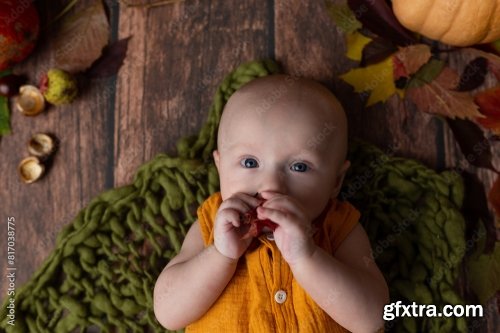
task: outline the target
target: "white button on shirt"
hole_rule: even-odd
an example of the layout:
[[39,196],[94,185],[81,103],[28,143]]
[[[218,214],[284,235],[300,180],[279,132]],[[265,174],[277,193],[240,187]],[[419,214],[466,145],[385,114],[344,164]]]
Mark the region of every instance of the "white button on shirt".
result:
[[287,296],[286,292],[282,290],[278,290],[275,294],[274,298],[277,303],[280,304],[284,303],[286,300]]

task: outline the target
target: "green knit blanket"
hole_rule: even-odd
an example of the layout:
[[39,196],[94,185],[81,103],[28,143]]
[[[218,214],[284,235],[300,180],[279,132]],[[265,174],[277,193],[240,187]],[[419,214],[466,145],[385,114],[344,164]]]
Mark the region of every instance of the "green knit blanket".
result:
[[[58,235],[54,250],[28,282],[15,292],[15,325],[9,325],[11,309],[7,308],[8,299],[1,310],[1,331],[13,332],[165,332],[156,320],[153,311],[153,289],[156,279],[169,260],[179,251],[184,235],[196,217],[196,209],[208,196],[219,189],[218,175],[210,154],[215,148],[219,120],[225,103],[233,92],[252,79],[278,72],[278,68],[274,61],[259,61],[244,64],[228,75],[217,90],[205,124],[198,135],[182,139],[177,144],[178,156],[159,155],[139,168],[132,184],[104,192],[93,200]],[[455,284],[464,249],[464,222],[459,210],[463,197],[462,179],[449,172],[437,173],[412,160],[393,157],[365,143],[352,142],[349,155],[352,164],[340,196],[356,205],[362,213],[362,221],[372,242],[373,254],[389,283],[392,301],[416,302],[420,304],[458,304],[463,302],[455,291]],[[404,320],[387,322],[387,330],[399,332],[466,332],[464,319],[447,318],[427,319],[404,318]]]

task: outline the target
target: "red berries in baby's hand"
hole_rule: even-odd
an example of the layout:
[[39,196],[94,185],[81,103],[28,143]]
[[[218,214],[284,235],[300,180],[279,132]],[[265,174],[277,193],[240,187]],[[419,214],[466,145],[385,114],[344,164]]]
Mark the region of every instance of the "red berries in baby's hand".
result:
[[256,207],[242,215],[242,220],[243,224],[250,224],[249,230],[243,235],[242,239],[245,239],[258,236],[262,233],[262,229],[266,226],[274,231],[278,225],[270,220],[268,219],[260,220],[257,216],[257,207]]

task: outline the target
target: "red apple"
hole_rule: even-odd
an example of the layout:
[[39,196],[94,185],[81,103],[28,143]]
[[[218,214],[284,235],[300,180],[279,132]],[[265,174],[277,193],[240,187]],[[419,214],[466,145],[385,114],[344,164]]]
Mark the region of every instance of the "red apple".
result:
[[0,0],[0,71],[4,70],[25,59],[33,50],[39,34],[39,16],[32,0]]

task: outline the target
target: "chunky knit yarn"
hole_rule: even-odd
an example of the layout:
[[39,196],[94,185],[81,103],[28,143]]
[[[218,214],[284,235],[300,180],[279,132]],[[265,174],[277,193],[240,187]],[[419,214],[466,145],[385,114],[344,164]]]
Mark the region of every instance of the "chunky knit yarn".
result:
[[[219,190],[218,174],[210,155],[215,148],[219,121],[225,103],[234,91],[254,78],[279,72],[276,62],[266,60],[243,64],[225,78],[216,93],[205,124],[198,135],[182,139],[177,144],[178,156],[159,155],[139,168],[132,184],[106,191],[94,199],[59,234],[53,251],[28,282],[16,291],[16,317],[15,326],[8,325],[6,302],[2,308],[0,330],[11,332],[165,332],[156,320],[153,311],[153,288],[157,277],[169,260],[179,251],[184,235],[195,218],[197,208],[208,196]],[[341,194],[355,204],[362,213],[362,222],[369,233],[375,256],[391,287],[391,300],[415,301],[419,303],[456,304],[463,302],[453,289],[459,266],[464,253],[464,222],[459,210],[463,196],[462,180],[447,171],[439,174],[414,161],[388,156],[368,144],[352,143],[350,153],[352,165]],[[387,325],[399,332],[465,332],[465,323],[462,318],[415,319],[405,318]]]

